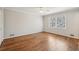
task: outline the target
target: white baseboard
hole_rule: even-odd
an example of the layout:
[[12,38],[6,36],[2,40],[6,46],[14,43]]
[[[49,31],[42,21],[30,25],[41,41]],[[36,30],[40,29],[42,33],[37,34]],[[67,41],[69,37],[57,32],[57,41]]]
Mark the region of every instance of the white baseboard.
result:
[[2,38],[0,43],[0,47],[2,43],[3,42],[4,38]]
[[43,32],[47,32],[60,35],[72,38],[79,39],[79,37],[77,36],[75,36],[65,35],[57,33],[54,33],[49,31],[45,31]]
[[[15,35],[17,36],[5,37],[4,39],[14,38],[17,37],[27,35],[38,33],[40,32],[34,32],[34,33],[27,34]],[[39,31],[41,32],[43,31]]]

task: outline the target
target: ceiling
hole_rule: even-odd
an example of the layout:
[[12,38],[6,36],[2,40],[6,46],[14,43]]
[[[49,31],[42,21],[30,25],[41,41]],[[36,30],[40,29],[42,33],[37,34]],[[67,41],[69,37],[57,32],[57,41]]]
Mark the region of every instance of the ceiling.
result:
[[29,12],[30,13],[37,13],[41,15],[49,15],[47,14],[55,13],[68,10],[75,8],[76,7],[6,7],[5,9],[17,11],[25,13]]

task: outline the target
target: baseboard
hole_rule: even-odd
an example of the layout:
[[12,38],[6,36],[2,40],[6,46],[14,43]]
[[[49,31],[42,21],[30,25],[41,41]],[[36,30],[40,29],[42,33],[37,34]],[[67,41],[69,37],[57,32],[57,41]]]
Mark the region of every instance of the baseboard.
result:
[[0,47],[1,46],[4,39],[5,38],[2,38],[0,43]]
[[54,33],[46,31],[42,31],[45,32],[57,35],[63,36],[76,39],[79,39],[79,37],[75,37],[67,35],[57,34],[59,33]]
[[44,32],[42,31],[40,32],[39,32],[28,34],[23,34],[10,37],[3,38],[6,39],[14,38],[18,37],[28,35],[39,33]]
[[[53,34],[63,36],[71,38],[79,39],[78,37],[74,37],[65,35],[55,33],[44,31],[40,31],[42,32],[36,32],[39,33],[44,32]],[[3,38],[6,39],[14,38],[27,35],[35,34],[37,33],[33,33],[29,34],[24,34],[11,37]]]

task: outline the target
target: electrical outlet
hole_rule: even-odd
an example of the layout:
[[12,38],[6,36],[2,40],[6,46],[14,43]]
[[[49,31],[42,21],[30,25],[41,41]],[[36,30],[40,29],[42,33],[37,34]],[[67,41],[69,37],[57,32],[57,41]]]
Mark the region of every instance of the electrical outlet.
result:
[[14,34],[10,34],[10,36],[14,36]]
[[70,34],[70,36],[74,36],[74,34]]

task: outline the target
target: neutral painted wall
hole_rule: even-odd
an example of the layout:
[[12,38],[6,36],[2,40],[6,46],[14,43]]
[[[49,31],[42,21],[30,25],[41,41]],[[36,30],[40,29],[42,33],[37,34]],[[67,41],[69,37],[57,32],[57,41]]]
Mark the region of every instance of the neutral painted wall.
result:
[[[39,14],[35,13],[28,13],[30,12],[24,13],[10,10],[7,10],[6,8],[5,13],[5,38],[16,37],[17,36],[26,35],[34,33],[41,32],[43,28],[42,22],[42,18]],[[10,34],[14,34],[14,36],[10,36]]]
[[0,46],[2,42],[4,37],[3,38],[4,34],[4,30],[3,21],[4,21],[3,16],[3,8],[0,8]]
[[[74,38],[79,38],[79,10],[69,10],[71,11],[67,11],[54,14],[50,14],[45,16],[43,16],[43,20],[44,26],[43,25],[44,29],[43,27],[44,31],[57,34],[71,37],[73,36],[69,36],[72,34],[75,35]],[[60,16],[64,16],[62,15],[66,16],[66,28],[65,29],[61,29],[60,27],[60,29],[56,28],[50,28],[50,17],[53,16],[51,17],[56,16],[54,17]]]

